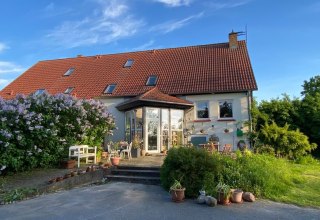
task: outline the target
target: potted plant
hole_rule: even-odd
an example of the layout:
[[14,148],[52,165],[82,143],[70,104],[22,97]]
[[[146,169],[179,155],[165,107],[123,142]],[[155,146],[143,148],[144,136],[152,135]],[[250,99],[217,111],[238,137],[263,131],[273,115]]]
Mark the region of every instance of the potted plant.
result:
[[67,159],[65,159],[60,162],[61,166],[61,168],[66,169],[73,169],[75,167],[76,161],[71,159],[65,158]]
[[175,180],[173,184],[172,184],[170,188],[170,192],[172,197],[172,201],[176,202],[180,202],[184,201],[185,195],[185,186],[184,188],[178,180]]
[[132,157],[136,158],[140,157],[141,153],[140,144],[140,140],[138,136],[136,135],[135,135],[133,140],[132,141],[132,146],[131,153]]
[[118,151],[119,151],[120,147],[120,142],[116,142],[115,144],[114,142],[113,148],[115,152],[118,152],[118,153],[117,153],[113,155],[112,155],[110,159],[113,166],[118,166],[120,162],[121,157],[120,156]]
[[216,187],[217,195],[217,199],[219,204],[226,205],[230,204],[230,200],[231,192],[230,186],[226,184],[220,182]]
[[242,199],[243,191],[239,189],[237,189],[232,192],[231,201],[235,203],[242,203],[243,200]]

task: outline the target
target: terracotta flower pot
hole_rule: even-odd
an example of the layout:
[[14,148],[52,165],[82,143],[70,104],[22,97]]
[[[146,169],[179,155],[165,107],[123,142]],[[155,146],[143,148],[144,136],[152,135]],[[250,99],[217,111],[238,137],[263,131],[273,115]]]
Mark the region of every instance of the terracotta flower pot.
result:
[[243,200],[242,199],[243,191],[241,190],[235,190],[232,194],[231,201],[234,203],[242,203]]
[[172,201],[179,203],[180,202],[184,201],[185,195],[185,188],[181,189],[174,189],[170,190],[171,195],[172,197]]
[[217,200],[218,204],[225,205],[229,205],[230,203],[229,197],[227,198],[226,199],[223,192],[219,192],[218,195],[218,196]]
[[120,162],[120,157],[112,157],[111,160],[112,165],[114,166],[118,166]]
[[63,160],[65,161],[61,161],[61,167],[65,169],[73,169],[75,167],[76,161],[74,160]]

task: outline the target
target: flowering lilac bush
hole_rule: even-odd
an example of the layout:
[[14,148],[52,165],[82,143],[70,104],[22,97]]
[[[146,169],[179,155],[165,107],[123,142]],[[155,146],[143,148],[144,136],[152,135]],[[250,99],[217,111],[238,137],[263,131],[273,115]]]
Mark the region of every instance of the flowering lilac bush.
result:
[[114,121],[112,116],[101,102],[93,100],[80,100],[68,95],[60,94],[53,96],[45,93],[40,95],[31,95],[29,96],[17,95],[15,99],[9,100],[4,100],[0,97],[0,167],[6,167],[10,171],[20,171],[38,167],[47,167],[56,165],[63,158],[67,157],[69,145],[78,144],[87,144],[93,146],[101,146],[104,136],[107,134],[111,135],[114,128]]

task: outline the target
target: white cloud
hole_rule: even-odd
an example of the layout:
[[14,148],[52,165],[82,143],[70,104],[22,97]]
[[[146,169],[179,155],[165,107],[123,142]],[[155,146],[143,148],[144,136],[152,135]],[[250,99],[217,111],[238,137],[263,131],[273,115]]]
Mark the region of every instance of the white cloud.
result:
[[7,85],[8,85],[11,80],[5,79],[1,79],[0,77],[0,86],[4,86],[3,87]]
[[154,45],[154,40],[151,40],[147,42],[146,43],[136,47],[131,50],[135,51],[140,51],[145,50],[152,49],[151,46]]
[[4,61],[0,61],[0,74],[15,73],[20,73],[24,71],[26,69],[21,67],[20,66],[15,64],[11,62]]
[[156,25],[150,28],[150,31],[155,31],[160,32],[165,34],[173,31],[177,29],[181,28],[186,25],[190,23],[193,19],[194,20],[198,19],[203,16],[204,12],[201,12],[201,13],[193,15],[183,19],[176,21],[178,20],[170,21],[160,24]]
[[124,1],[119,1],[113,0],[107,1],[97,0],[100,9],[91,16],[89,16],[78,21],[66,21],[52,31],[46,36],[55,43],[64,47],[72,48],[82,46],[86,46],[94,44],[103,44],[112,42],[122,38],[128,37],[134,35],[144,24],[143,20],[137,19],[129,12],[129,8]]
[[154,1],[162,3],[170,7],[188,6],[193,0],[154,0]]
[[233,8],[241,6],[246,4],[250,2],[252,0],[213,0],[215,1],[207,2],[206,1],[205,5],[216,10],[218,10],[228,8]]
[[6,44],[0,42],[0,53],[9,48]]
[[107,18],[114,18],[118,17],[122,15],[129,10],[128,6],[124,4],[119,4],[117,3],[119,2],[115,1],[106,2],[105,1],[101,3],[104,7],[103,12],[104,17]]

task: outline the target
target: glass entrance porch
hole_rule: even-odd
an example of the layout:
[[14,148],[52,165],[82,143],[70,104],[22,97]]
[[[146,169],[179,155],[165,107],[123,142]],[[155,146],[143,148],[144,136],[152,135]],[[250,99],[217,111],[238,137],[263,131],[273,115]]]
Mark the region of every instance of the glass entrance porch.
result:
[[167,150],[174,146],[183,145],[183,127],[184,111],[182,110],[167,108],[143,107],[124,112],[125,114],[125,123],[126,135],[125,139],[129,142],[135,138],[139,141],[143,142],[144,149],[148,152],[153,153],[159,153],[164,150]]

